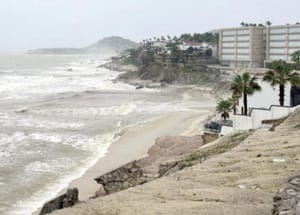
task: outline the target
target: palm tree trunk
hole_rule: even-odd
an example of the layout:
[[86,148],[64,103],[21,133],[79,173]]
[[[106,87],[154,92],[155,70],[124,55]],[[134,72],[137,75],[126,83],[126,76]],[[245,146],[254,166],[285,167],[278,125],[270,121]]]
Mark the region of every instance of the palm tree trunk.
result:
[[245,91],[243,94],[244,109],[244,115],[247,115],[248,113],[248,109],[247,98],[247,94]]
[[224,121],[228,120],[227,119],[227,115],[226,114],[228,113],[224,112],[223,113],[224,117]]
[[284,102],[285,92],[285,85],[281,84],[280,83],[279,89],[280,87],[279,91],[280,90],[279,96],[279,100],[280,106],[284,106]]

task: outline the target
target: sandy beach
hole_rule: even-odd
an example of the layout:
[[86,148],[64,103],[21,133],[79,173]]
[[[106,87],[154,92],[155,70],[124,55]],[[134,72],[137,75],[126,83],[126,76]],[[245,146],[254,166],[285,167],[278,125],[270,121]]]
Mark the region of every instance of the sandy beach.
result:
[[[114,143],[110,147],[106,155],[98,160],[96,164],[90,168],[80,177],[70,182],[67,188],[60,191],[58,195],[65,193],[68,188],[73,187],[77,187],[79,190],[79,199],[82,201],[87,201],[92,196],[99,187],[94,178],[98,177],[121,166],[134,160],[139,159],[147,155],[148,150],[155,142],[156,138],[163,136],[170,136],[174,135],[177,136],[181,135],[190,136],[200,134],[204,123],[213,112],[213,107],[207,109],[195,112],[176,112],[159,116],[155,119],[135,127],[130,128]],[[37,210],[33,215],[38,214]]]
[[[124,135],[120,137],[120,139],[111,145],[106,155],[98,160],[96,164],[85,172],[83,176],[71,182],[68,187],[77,187],[79,190],[79,199],[83,201],[88,200],[95,192],[98,188],[97,183],[93,179],[136,159],[146,156],[149,148],[154,144],[156,137],[172,135],[191,135],[200,134],[203,123],[212,112],[207,111],[203,111],[201,112],[180,112],[163,115],[155,120],[136,127],[129,128]],[[64,193],[67,188],[59,192]]]

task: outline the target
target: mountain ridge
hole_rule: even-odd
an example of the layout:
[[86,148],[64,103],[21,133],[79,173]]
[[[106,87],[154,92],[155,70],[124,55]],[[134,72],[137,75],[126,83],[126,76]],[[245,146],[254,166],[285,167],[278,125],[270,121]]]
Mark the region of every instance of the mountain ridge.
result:
[[30,54],[108,54],[106,53],[115,55],[119,54],[127,49],[134,48],[135,48],[139,45],[137,43],[128,39],[118,36],[110,36],[99,40],[96,42],[86,47],[80,48],[45,48],[29,50],[27,53]]

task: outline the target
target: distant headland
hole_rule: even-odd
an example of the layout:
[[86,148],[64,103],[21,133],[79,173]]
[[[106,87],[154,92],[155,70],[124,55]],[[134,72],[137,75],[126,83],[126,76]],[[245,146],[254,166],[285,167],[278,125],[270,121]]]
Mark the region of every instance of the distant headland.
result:
[[80,48],[46,48],[29,50],[27,53],[30,54],[103,54],[108,53],[114,55],[120,54],[122,52],[128,49],[135,48],[139,45],[138,44],[128,39],[125,39],[121,37],[117,36],[110,36],[112,37],[108,37],[101,39],[95,43],[86,47]]

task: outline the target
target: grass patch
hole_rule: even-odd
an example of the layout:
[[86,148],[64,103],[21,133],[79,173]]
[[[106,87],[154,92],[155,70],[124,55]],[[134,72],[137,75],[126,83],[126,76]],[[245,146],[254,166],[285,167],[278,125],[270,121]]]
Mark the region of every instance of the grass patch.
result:
[[199,163],[203,162],[209,158],[226,152],[236,147],[251,134],[251,132],[247,131],[249,132],[237,133],[230,136],[226,136],[214,145],[201,149],[184,157],[182,160],[176,161],[176,165],[162,166],[161,164],[159,172],[160,173],[159,177],[161,177],[169,174],[173,172],[176,172]]
[[199,161],[203,161],[212,156],[224,153],[230,150],[240,144],[243,140],[247,138],[250,134],[249,132],[246,132],[242,133],[237,133],[225,138],[218,143],[210,147],[205,148],[191,154],[186,157],[185,160],[186,162]]

